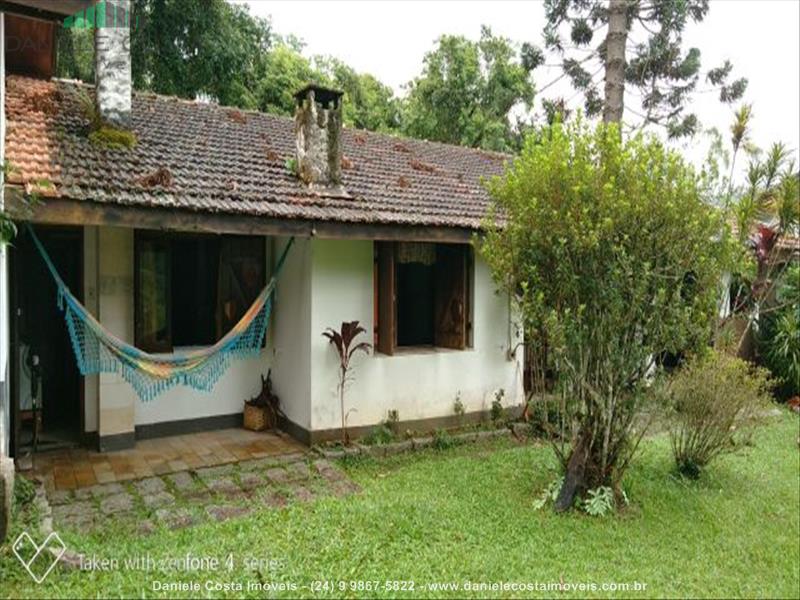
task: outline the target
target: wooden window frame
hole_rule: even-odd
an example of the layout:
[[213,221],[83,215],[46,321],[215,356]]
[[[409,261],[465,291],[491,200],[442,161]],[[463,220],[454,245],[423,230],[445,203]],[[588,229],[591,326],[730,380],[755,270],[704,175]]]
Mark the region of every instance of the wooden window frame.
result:
[[[142,230],[136,229],[134,235],[134,345],[141,350],[152,353],[169,353],[174,351],[172,318],[173,313],[172,274],[172,240],[177,236],[183,238],[220,239],[239,236],[227,235],[217,236],[213,234],[188,232],[172,233],[149,230]],[[167,301],[167,312],[168,342],[163,344],[156,343],[152,340],[144,339],[141,329],[140,304],[141,300],[140,261],[141,246],[144,241],[163,245],[169,257],[167,279],[169,283],[165,293]],[[263,280],[265,285],[268,278],[269,266],[267,262],[268,255],[265,236],[247,236],[257,238],[261,241],[259,245]],[[215,322],[218,318],[221,309],[219,296],[217,297],[215,309]]]
[[[397,290],[397,241],[375,241],[373,270],[374,334],[375,349],[382,354],[392,356],[400,350],[412,350],[419,346],[399,346],[397,326],[398,321]],[[460,247],[463,264],[461,279],[463,290],[460,310],[463,321],[461,332],[450,332],[449,338],[438,329],[442,308],[437,306],[438,300],[434,300],[435,327],[433,349],[442,348],[460,350],[472,348],[474,344],[473,310],[474,302],[474,255],[472,247],[467,244],[446,244],[430,242],[437,247],[437,262],[435,268],[440,268],[440,246],[449,250],[455,246]],[[444,293],[440,291],[436,295]]]

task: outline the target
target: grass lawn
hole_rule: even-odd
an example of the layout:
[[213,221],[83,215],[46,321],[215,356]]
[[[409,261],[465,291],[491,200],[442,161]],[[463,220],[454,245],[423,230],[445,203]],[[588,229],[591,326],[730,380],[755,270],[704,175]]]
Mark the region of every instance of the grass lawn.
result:
[[[566,596],[687,597],[800,597],[800,421],[788,412],[758,429],[752,447],[716,462],[698,483],[687,482],[674,477],[668,440],[662,436],[646,441],[624,484],[633,505],[622,515],[597,519],[581,514],[556,515],[548,509],[533,511],[533,498],[555,477],[555,462],[550,448],[508,441],[347,464],[348,473],[363,487],[363,493],[340,500],[331,497],[281,510],[260,510],[248,517],[175,531],[162,530],[143,538],[121,533],[110,523],[106,532],[88,535],[64,531],[68,545],[88,555],[120,560],[119,566],[106,572],[54,571],[42,585],[34,584],[5,546],[0,553],[0,594],[13,597],[270,596],[512,597],[553,596],[559,592],[503,591],[434,591],[423,586],[433,583],[550,583],[646,583],[645,592],[572,592]],[[154,560],[186,558],[187,552],[196,558],[220,558],[218,569],[188,572],[158,566],[151,570],[125,568],[124,559],[148,555]],[[201,589],[183,592],[156,590],[158,582],[196,582]],[[346,592],[324,590],[312,593],[312,582],[349,582]],[[299,586],[276,593],[246,588],[258,582]],[[385,589],[386,581],[414,582],[414,592]],[[379,582],[377,590],[350,590],[350,582]],[[216,583],[230,586],[229,591],[213,588]]]

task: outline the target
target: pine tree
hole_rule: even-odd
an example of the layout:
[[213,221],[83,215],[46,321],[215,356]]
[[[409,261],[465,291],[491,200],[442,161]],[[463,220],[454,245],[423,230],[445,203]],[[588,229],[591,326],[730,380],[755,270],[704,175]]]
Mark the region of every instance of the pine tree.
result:
[[[584,98],[584,110],[590,116],[602,114],[604,122],[622,122],[626,108],[645,124],[663,125],[671,138],[693,135],[700,126],[697,116],[685,109],[703,77],[712,90],[718,92],[720,101],[729,104],[741,98],[747,88],[747,79],[741,78],[730,81],[733,65],[728,61],[706,72],[701,72],[700,48],[684,49],[682,37],[688,24],[702,22],[708,14],[709,0],[545,0],[546,24],[544,34],[546,49],[562,57],[562,74]],[[625,100],[630,95],[639,96],[642,112],[630,107],[633,102]],[[597,77],[603,75],[604,89],[601,97]]]

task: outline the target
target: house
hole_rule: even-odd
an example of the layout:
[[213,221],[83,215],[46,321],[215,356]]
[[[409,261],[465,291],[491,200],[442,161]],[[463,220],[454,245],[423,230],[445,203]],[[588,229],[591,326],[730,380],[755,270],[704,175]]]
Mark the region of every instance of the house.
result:
[[[236,322],[273,272],[276,260],[292,237],[295,241],[279,279],[266,341],[259,357],[235,361],[209,393],[179,385],[144,403],[117,373],[80,377],[56,302],[56,288],[24,231],[8,251],[8,273],[2,283],[13,315],[7,341],[10,390],[4,397],[11,432],[8,452],[14,454],[20,415],[30,400],[32,379],[39,381],[45,428],[67,440],[105,450],[133,447],[137,439],[240,425],[243,401],[256,395],[268,370],[286,416],[284,430],[308,445],[340,436],[337,359],[322,331],[343,321],[360,320],[375,351],[355,359],[354,378],[347,389],[348,425],[355,437],[397,411],[402,429],[424,430],[457,424],[453,403],[460,398],[469,419],[482,419],[500,389],[507,407],[523,404],[522,354],[508,296],[497,294],[487,266],[470,245],[491,202],[480,179],[502,172],[506,155],[343,128],[341,122],[342,94],[313,85],[298,91],[295,119],[131,91],[127,29],[97,32],[107,37],[97,45],[98,87],[43,77],[24,69],[4,77],[5,155],[9,167],[3,193],[7,211],[31,223],[69,288],[105,328],[144,351],[165,353],[212,344]],[[103,122],[134,132],[132,148],[92,134],[95,116]]]

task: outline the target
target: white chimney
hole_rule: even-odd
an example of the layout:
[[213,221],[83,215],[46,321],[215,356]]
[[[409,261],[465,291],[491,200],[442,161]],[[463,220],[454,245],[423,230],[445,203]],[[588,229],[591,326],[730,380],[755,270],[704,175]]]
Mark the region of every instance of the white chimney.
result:
[[346,195],[342,187],[341,166],[342,156],[341,141],[342,119],[342,92],[311,84],[294,94],[297,101],[295,116],[297,174],[311,189],[328,194]]
[[107,0],[96,5],[95,42],[96,99],[98,112],[103,123],[122,129],[131,128],[131,105],[132,89],[130,43],[130,23],[131,17],[130,0]]

